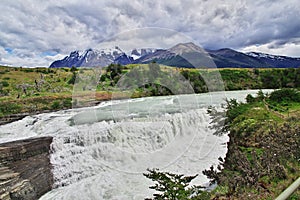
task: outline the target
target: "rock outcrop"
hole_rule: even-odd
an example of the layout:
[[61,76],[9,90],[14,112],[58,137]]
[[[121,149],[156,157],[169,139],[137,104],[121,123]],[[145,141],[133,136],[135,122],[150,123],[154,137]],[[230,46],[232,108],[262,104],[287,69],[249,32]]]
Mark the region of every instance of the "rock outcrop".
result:
[[0,144],[0,199],[5,200],[23,199],[30,200],[37,199],[52,188],[53,182],[53,177],[51,171],[51,167],[49,155],[50,149],[50,145],[52,142],[52,137],[42,137],[40,138],[35,138],[16,141]]

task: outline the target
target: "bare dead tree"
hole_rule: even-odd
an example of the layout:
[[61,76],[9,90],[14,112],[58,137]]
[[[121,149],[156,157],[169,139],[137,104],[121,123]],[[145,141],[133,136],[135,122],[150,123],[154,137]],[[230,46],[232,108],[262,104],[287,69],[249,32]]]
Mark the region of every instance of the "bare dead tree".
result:
[[21,89],[24,94],[27,95],[28,88],[33,87],[31,85],[26,83],[22,83],[22,84],[17,85],[17,88]]

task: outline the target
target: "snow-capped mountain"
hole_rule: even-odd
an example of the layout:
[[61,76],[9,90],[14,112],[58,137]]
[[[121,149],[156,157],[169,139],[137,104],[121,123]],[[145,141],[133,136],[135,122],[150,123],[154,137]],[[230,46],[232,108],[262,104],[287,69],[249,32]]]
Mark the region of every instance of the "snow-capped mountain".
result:
[[75,51],[71,52],[70,55],[65,57],[64,59],[53,62],[50,66],[51,68],[64,67],[85,67],[106,66],[112,63],[120,64],[124,65],[132,63],[149,63],[154,61],[158,63],[171,66],[192,68],[196,67],[221,68],[294,68],[300,67],[300,58],[295,58],[284,56],[280,56],[254,52],[244,53],[227,48],[216,50],[205,50],[192,43],[180,43],[168,49],[158,49],[148,48],[134,49],[127,54],[117,47],[110,49],[97,50],[89,49],[83,52]]
[[265,53],[253,52],[249,52],[245,54],[260,61],[261,62],[265,63],[270,67],[283,68],[287,68],[291,67],[295,68],[296,67],[300,67],[300,58],[295,58],[284,56],[267,54]]
[[154,61],[160,64],[162,64],[172,66],[183,67],[188,68],[203,67],[214,68],[216,67],[210,56],[205,50],[198,46],[193,43],[180,43],[168,49],[159,49],[152,53],[142,57],[134,61],[134,63],[148,63]]
[[133,49],[130,54],[131,57],[135,60],[139,59],[140,57],[148,55],[156,51],[156,49],[152,48],[143,48],[141,49]]
[[130,63],[133,62],[133,58],[129,56],[126,55],[120,48],[116,46],[115,48],[111,49],[105,49],[99,50],[87,49],[87,50],[83,52],[75,51],[71,52],[70,55],[61,60],[55,61],[50,65],[50,68],[69,67],[85,67],[106,66],[112,63],[120,64],[125,65]]
[[271,59],[284,60],[285,58],[285,56],[280,56],[263,53],[255,52],[249,52],[245,53],[245,54],[252,57],[261,58],[267,58]]

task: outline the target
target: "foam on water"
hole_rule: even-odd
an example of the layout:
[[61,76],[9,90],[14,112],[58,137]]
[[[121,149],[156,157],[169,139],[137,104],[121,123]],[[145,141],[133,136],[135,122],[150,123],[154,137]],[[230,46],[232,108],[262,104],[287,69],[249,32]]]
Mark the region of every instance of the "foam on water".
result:
[[209,127],[210,118],[207,114],[208,105],[220,106],[224,101],[225,97],[229,98],[244,99],[248,93],[254,94],[258,91],[236,91],[234,92],[220,92],[197,95],[186,95],[162,97],[154,97],[130,100],[125,100],[106,102],[95,107],[68,110],[31,116],[18,121],[0,127],[0,142],[9,141],[24,138],[42,136],[53,136],[51,160],[55,182],[53,190],[44,195],[41,199],[143,199],[151,196],[152,191],[147,188],[153,183],[141,174],[148,168],[158,168],[162,170],[191,175],[200,174],[192,183],[203,184],[208,182],[207,178],[200,173],[205,169],[218,164],[218,157],[224,157],[227,151],[224,143],[228,140],[227,136],[218,137],[213,135],[213,131]]

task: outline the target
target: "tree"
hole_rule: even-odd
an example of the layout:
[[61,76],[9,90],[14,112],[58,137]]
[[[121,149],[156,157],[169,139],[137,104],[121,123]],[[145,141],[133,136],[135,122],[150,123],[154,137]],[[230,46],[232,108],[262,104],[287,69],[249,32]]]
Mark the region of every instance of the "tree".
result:
[[[154,196],[153,200],[162,200],[166,199],[170,200],[185,199],[200,199],[198,195],[209,197],[208,193],[201,190],[204,187],[198,186],[190,186],[190,182],[199,175],[191,176],[185,176],[181,174],[175,174],[167,172],[159,172],[158,169],[148,169],[148,173],[144,173],[143,175],[148,178],[156,182],[158,182],[153,186],[148,187],[155,190],[158,192],[153,195]],[[146,199],[150,200],[150,198]]]
[[22,92],[26,95],[27,95],[27,91],[29,87],[30,89],[31,85],[24,83],[21,84],[20,83],[17,87],[22,90]]
[[122,73],[123,66],[122,66],[119,64],[110,64],[107,68],[107,72],[109,72],[112,80],[113,78],[114,80],[114,78]]
[[74,66],[72,66],[70,70],[71,72],[75,72],[79,70]]
[[262,90],[259,90],[257,94],[257,99],[260,100],[264,100],[265,98],[265,96]]
[[247,103],[251,103],[255,101],[255,98],[250,94],[249,93],[246,97],[246,101]]
[[75,84],[76,78],[76,72],[73,72],[71,79],[69,79],[68,84]]

